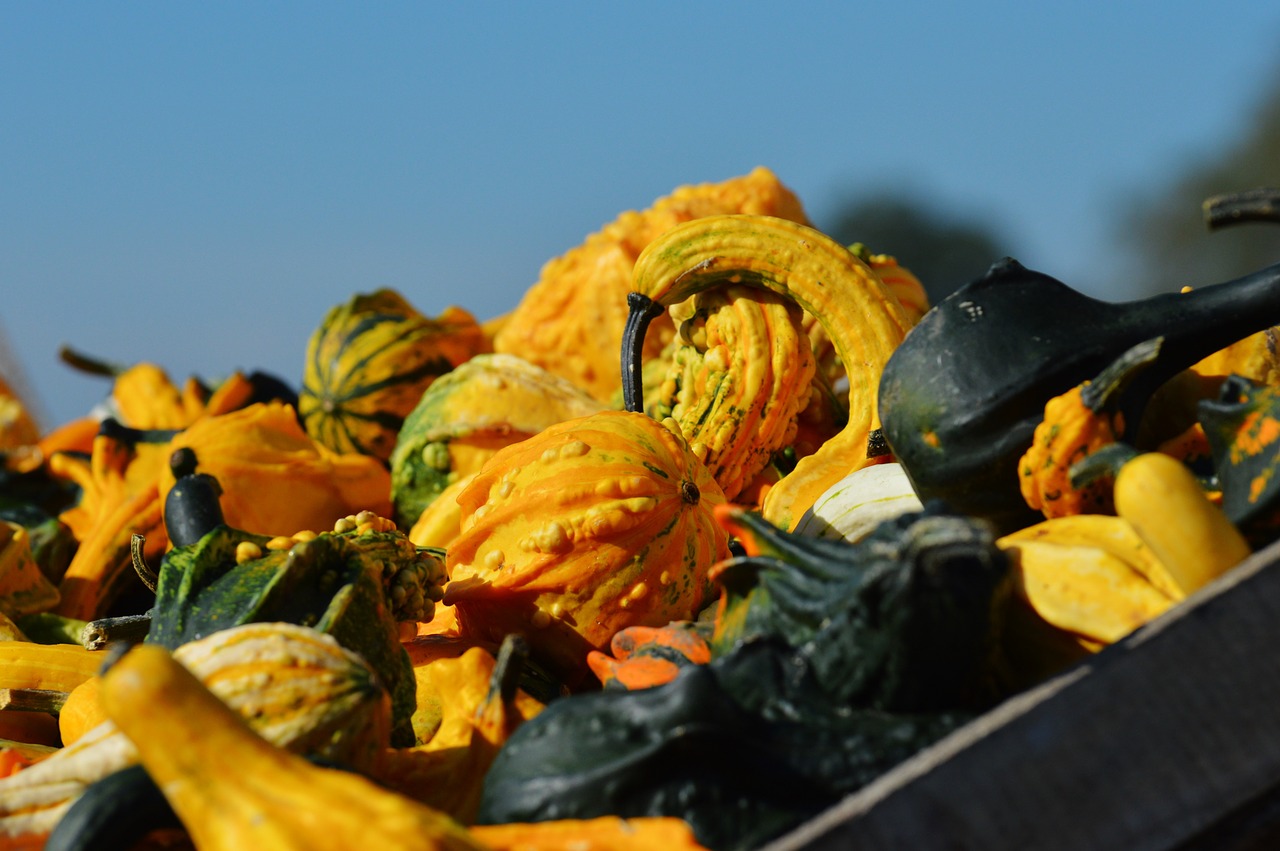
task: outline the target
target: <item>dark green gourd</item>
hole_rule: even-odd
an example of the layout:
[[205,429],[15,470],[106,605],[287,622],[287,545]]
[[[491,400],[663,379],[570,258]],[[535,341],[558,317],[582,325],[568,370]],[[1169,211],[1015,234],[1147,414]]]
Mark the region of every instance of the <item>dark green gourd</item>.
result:
[[1007,532],[1036,520],[1021,497],[1016,468],[1049,399],[1094,376],[1132,345],[1158,336],[1164,338],[1159,359],[1140,380],[1150,388],[1231,343],[1280,322],[1280,263],[1228,282],[1127,302],[1111,303],[1090,298],[1055,279],[1006,258],[994,264],[988,272],[936,305],[905,338],[886,364],[879,388],[879,408],[884,436],[922,499],[942,499],[958,512],[988,519]]
[[807,820],[953,730],[1003,696],[989,687],[998,667],[999,612],[1009,588],[1007,560],[984,523],[943,513],[937,506],[881,525],[863,542],[809,539],[775,528],[756,513],[726,505],[722,518],[750,553],[722,563],[719,581],[726,586],[709,663],[686,666],[666,684],[635,690],[582,693],[555,700],[509,737],[486,775],[478,822],[499,823],[605,816],[675,816],[687,820],[701,844],[722,851],[755,848]]

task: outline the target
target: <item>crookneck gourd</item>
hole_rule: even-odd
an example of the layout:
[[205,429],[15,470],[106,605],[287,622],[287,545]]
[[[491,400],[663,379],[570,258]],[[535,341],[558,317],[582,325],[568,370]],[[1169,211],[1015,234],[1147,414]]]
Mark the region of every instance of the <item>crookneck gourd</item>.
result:
[[888,361],[879,388],[879,408],[888,445],[907,470],[922,499],[941,498],[961,512],[988,518],[1007,531],[1037,520],[1019,492],[1017,463],[1030,444],[1047,400],[1096,375],[1123,352],[1139,342],[1163,336],[1160,359],[1138,379],[1153,388],[1208,355],[1280,321],[1280,264],[1229,282],[1122,303],[1108,303],[1085,296],[1061,282],[1007,258],[932,308]]
[[[928,296],[922,282],[893,256],[873,253],[863,243],[855,243],[848,246],[849,250],[872,269],[902,306],[909,326],[914,326],[930,307]],[[809,335],[814,351],[819,373],[825,376],[829,383],[839,382],[844,375],[844,367],[828,334],[816,317],[807,313],[804,322],[805,331]]]
[[909,323],[901,306],[876,274],[848,249],[815,229],[769,216],[727,215],[703,218],[672,228],[649,245],[635,264],[621,358],[626,409],[640,410],[642,350],[649,322],[670,307],[704,290],[742,283],[764,287],[794,301],[823,324],[848,374],[849,421],[837,436],[797,463],[794,469],[769,490],[762,510],[776,525],[791,528],[823,491],[850,471],[888,456],[879,435],[876,390],[884,364],[903,338]]
[[499,448],[524,439],[553,424],[603,410],[605,406],[574,384],[522,358],[507,354],[480,354],[433,382],[423,393],[401,428],[390,461],[394,518],[404,529],[414,525],[428,506],[451,484],[473,473]]
[[473,315],[453,305],[433,319],[423,315],[394,290],[384,289],[356,296],[329,311],[308,342],[303,383],[298,400],[298,413],[308,435],[335,452],[368,454],[384,462],[389,459],[404,417],[412,410],[424,390],[441,375],[488,348],[488,341]]
[[1243,534],[1206,492],[1203,482],[1181,461],[1159,451],[1141,451],[1123,443],[1113,443],[1085,457],[1070,469],[1072,478],[1078,486],[1104,473],[1114,481],[1112,497],[1117,515],[1128,521],[1184,593],[1190,594],[1227,571],[1249,556],[1251,549]]
[[[265,739],[301,753],[313,754],[364,771],[387,749],[389,715],[386,691],[378,678],[357,655],[342,648],[332,637],[294,624],[264,623],[229,628],[173,650],[172,664],[188,669],[193,677]],[[25,837],[36,840],[48,833],[87,786],[137,761],[137,753],[131,741],[108,719],[49,757],[11,777],[0,779],[0,843]],[[185,730],[205,734],[188,719],[167,723],[170,735]],[[147,734],[162,732],[140,717]],[[149,648],[169,658],[169,653],[160,648]]]
[[[521,356],[573,382],[607,405],[619,389],[619,376],[613,367],[627,318],[625,295],[631,283],[632,264],[648,243],[670,228],[698,217],[732,213],[770,215],[801,222],[808,222],[799,199],[767,168],[757,168],[748,174],[716,183],[681,186],[643,211],[627,211],[574,248],[545,264],[537,280],[505,321],[494,340],[495,351]],[[666,316],[656,319],[652,336],[645,342],[645,357],[656,357],[675,332]]]
[[382,788],[353,772],[319,767],[253,733],[233,711],[172,658],[162,647],[138,646],[129,651],[103,678],[103,704],[108,714],[136,746],[141,764],[166,797],[196,846],[206,851],[241,849],[339,849],[363,845],[408,849],[479,849],[460,826],[444,815]]
[[768,465],[773,454],[789,446],[797,430],[797,417],[809,400],[815,367],[812,347],[801,326],[803,312],[795,301],[756,286],[736,285],[701,292],[671,311],[677,323],[679,343],[671,354],[671,366],[653,407],[645,409],[656,418],[673,417],[696,455],[708,466],[728,500],[735,500],[747,484]]
[[717,526],[711,511],[725,500],[714,479],[677,432],[641,413],[606,411],[549,427],[537,435],[498,451],[457,498],[463,510],[460,533],[447,550],[448,581],[443,602],[456,607],[461,632],[499,642],[506,634],[524,634],[535,657],[569,680],[588,677],[585,660],[589,649],[605,649],[614,633],[630,625],[663,625],[672,620],[693,617],[702,607],[708,591],[707,569],[728,554],[726,533]]

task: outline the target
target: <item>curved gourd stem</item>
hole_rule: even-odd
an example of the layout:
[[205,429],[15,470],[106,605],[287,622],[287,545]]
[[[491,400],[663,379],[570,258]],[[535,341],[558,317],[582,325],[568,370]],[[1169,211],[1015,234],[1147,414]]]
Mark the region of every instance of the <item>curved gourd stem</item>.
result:
[[1261,188],[1211,197],[1203,203],[1203,212],[1207,226],[1212,230],[1244,222],[1280,222],[1280,188]]
[[896,299],[867,265],[845,247],[817,230],[782,219],[753,215],[723,215],[695,219],[671,229],[647,246],[634,265],[631,310],[623,340],[623,392],[630,410],[639,410],[640,400],[640,353],[644,331],[655,312],[713,287],[741,283],[760,286],[792,299],[824,325],[849,376],[849,421],[843,430],[812,455],[802,458],[793,471],[771,488],[763,507],[764,516],[776,525],[789,529],[825,489],[848,473],[873,461],[869,443],[884,449],[878,438],[877,385],[885,363],[911,324]]
[[643,412],[642,355],[645,333],[652,320],[663,313],[665,307],[642,293],[632,291],[628,296],[629,313],[624,328],[621,357],[623,367],[622,384],[625,410],[632,412]]

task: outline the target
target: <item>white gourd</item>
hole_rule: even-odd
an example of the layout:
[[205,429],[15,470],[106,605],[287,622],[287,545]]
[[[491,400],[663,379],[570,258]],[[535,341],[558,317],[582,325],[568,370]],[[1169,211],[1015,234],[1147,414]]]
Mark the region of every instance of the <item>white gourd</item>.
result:
[[842,538],[850,542],[856,542],[874,530],[880,523],[905,513],[922,510],[923,506],[900,463],[887,462],[858,469],[839,481],[822,494],[800,520],[795,530],[798,534],[823,538]]

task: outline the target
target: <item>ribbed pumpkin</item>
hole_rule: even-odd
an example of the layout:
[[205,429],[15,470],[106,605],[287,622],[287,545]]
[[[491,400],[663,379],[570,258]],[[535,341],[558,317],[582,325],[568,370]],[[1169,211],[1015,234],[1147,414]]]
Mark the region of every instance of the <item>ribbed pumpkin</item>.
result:
[[451,578],[445,589],[445,603],[456,607],[461,632],[497,641],[509,633],[525,634],[534,654],[568,680],[587,675],[586,656],[591,649],[604,650],[615,632],[632,625],[659,626],[696,615],[707,597],[707,570],[728,555],[727,534],[714,522],[713,507],[724,502],[722,491],[679,434],[642,413],[607,411],[548,427],[540,434],[498,451],[457,499],[463,511],[460,535],[448,549],[446,566]]
[[386,461],[391,455],[402,422],[434,379],[489,347],[487,339],[477,320],[463,308],[450,306],[434,319],[424,316],[396,291],[384,288],[369,294],[361,294],[330,310],[309,340],[302,388],[297,407],[306,432],[320,443],[338,452],[367,454]]

